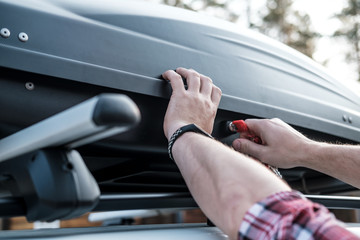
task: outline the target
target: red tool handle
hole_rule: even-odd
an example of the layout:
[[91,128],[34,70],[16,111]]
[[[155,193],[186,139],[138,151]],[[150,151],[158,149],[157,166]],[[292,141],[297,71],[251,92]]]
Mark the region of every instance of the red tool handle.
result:
[[250,140],[258,144],[262,144],[262,141],[260,137],[256,136],[250,132],[248,127],[244,120],[234,120],[236,121],[232,121],[232,122],[235,126],[237,130],[237,132],[241,133],[245,133],[247,134],[246,137]]
[[[245,135],[247,138],[255,143],[260,144],[262,144],[262,142],[261,138],[251,133],[247,125],[244,120],[234,120],[236,121],[232,121],[231,124],[232,125],[230,130],[234,132],[236,131],[237,132],[241,134],[245,134]],[[278,168],[271,166],[265,163],[263,163],[265,166],[275,173],[278,177],[282,178],[282,176],[280,172],[279,173]]]

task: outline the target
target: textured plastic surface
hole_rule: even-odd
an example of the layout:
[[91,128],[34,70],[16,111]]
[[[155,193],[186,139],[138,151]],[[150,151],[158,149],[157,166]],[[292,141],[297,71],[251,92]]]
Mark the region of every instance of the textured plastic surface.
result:
[[[169,7],[135,1],[120,1],[108,0],[104,2],[79,0],[80,1],[62,0],[47,1],[43,0],[3,0],[0,4],[2,11],[0,22],[14,34],[21,31],[26,32],[30,39],[24,43],[13,37],[0,39],[0,66],[52,76],[102,86],[164,98],[168,98],[168,91],[164,90],[164,84],[157,78],[163,71],[181,66],[193,68],[211,77],[224,93],[219,109],[261,117],[279,117],[292,124],[346,138],[359,141],[360,113],[360,98],[331,77],[317,64],[295,51],[261,35],[220,20],[210,18],[191,12]],[[351,123],[343,120],[343,115],[352,119]]]

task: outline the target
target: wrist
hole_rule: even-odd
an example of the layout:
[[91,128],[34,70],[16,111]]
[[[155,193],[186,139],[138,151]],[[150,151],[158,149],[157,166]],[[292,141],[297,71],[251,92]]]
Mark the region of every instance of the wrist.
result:
[[175,160],[173,159],[172,150],[173,146],[176,140],[180,138],[183,134],[190,132],[191,132],[203,135],[213,139],[213,137],[209,134],[203,130],[195,124],[188,124],[177,129],[172,135],[169,140],[168,145],[168,153],[171,160]]
[[313,141],[309,141],[308,143],[307,141],[301,151],[302,152],[301,156],[298,161],[298,165],[302,167],[310,168],[314,168],[314,166],[320,157],[324,149],[327,144],[325,143]]
[[186,123],[181,122],[173,124],[172,125],[166,128],[167,127],[163,127],[167,129],[165,132],[165,135],[168,141],[169,141],[172,135],[180,128],[190,123]]

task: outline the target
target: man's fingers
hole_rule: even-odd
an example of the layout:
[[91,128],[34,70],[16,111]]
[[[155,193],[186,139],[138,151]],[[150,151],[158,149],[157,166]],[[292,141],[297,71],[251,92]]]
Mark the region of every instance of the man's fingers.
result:
[[233,148],[237,151],[251,156],[261,160],[262,153],[264,150],[265,146],[258,144],[246,139],[235,139],[232,144]]
[[191,69],[187,69],[179,67],[179,68],[176,69],[176,73],[177,73],[186,78],[187,83],[188,87],[188,91],[190,91],[199,92],[200,88],[200,74],[195,71]]
[[188,91],[199,92],[204,95],[210,96],[212,102],[218,105],[220,101],[222,93],[220,89],[213,84],[212,79],[204,75],[200,74],[195,71],[191,69],[187,69],[180,67],[175,70],[177,71],[169,70],[162,75],[165,80],[169,80],[172,86],[174,92],[179,91],[184,88],[184,84],[183,84],[181,76],[186,78],[188,87]]
[[186,90],[184,88],[184,84],[180,75],[174,71],[173,70],[169,70],[165,72],[162,75],[164,79],[170,81],[173,91],[174,92]]
[[216,86],[212,84],[212,89],[211,98],[212,102],[216,104],[218,106],[220,102],[222,94],[222,93],[221,89]]
[[200,80],[201,84],[200,88],[200,92],[205,95],[211,97],[212,87],[213,86],[211,78],[208,77],[204,75],[200,74]]
[[267,121],[269,120],[265,119],[246,119],[245,122],[251,132],[255,134],[257,136],[261,137],[261,134],[264,127],[266,127]]

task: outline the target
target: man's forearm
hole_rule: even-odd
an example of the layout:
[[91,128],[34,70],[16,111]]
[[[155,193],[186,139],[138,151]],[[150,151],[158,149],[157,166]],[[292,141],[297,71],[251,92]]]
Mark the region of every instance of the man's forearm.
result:
[[308,150],[304,156],[302,162],[304,167],[307,167],[337,178],[354,186],[360,189],[360,180],[359,176],[360,170],[360,146],[344,145],[338,145],[323,143],[313,143],[308,149]]
[[255,203],[276,192],[290,190],[287,184],[278,178],[260,163],[234,151],[221,143],[201,135],[189,132],[180,137],[175,143],[172,150],[174,158],[193,196],[206,215],[220,228],[234,240],[242,219],[248,209]]

